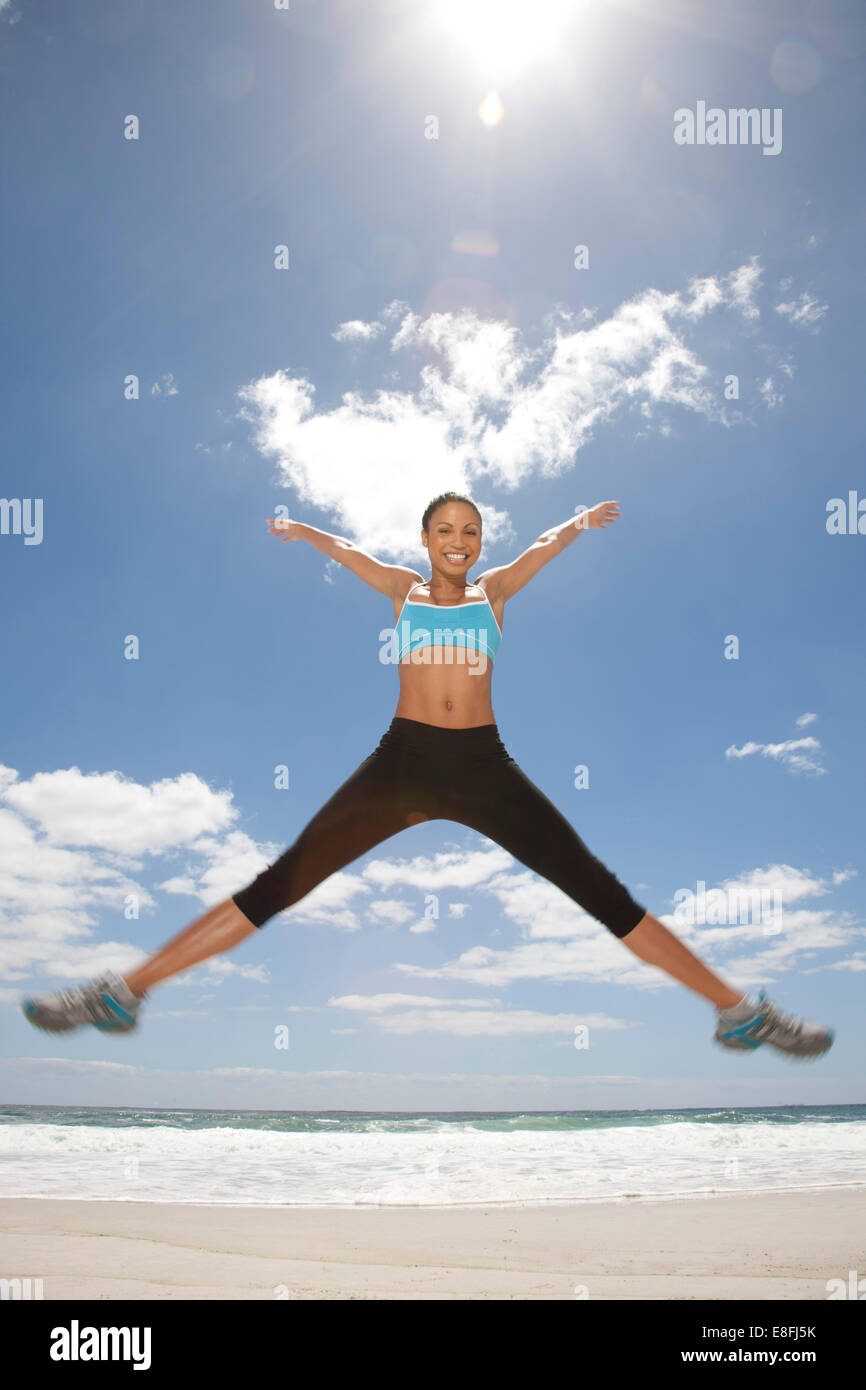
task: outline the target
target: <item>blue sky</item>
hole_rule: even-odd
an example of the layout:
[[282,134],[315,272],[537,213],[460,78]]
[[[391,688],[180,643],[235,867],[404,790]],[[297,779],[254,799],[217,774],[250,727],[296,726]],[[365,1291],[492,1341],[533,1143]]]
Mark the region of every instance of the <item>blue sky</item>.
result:
[[[544,7],[501,7],[495,31],[478,6],[293,4],[21,4],[0,5],[6,297],[2,568],[5,606],[0,793],[0,1073],[7,1102],[345,1109],[540,1109],[862,1102],[864,563],[866,534],[827,531],[832,499],[866,498],[862,443],[862,140],[866,18],[858,5],[639,1]],[[506,747],[634,894],[737,988],[765,986],[782,1008],[837,1027],[832,1053],[806,1067],[765,1051],[743,1059],[713,1046],[711,1007],[634,956],[563,895],[468,829],[446,821],[417,826],[371,852],[232,952],[154,990],[135,1037],[41,1036],[19,1014],[20,997],[133,965],[273,859],[377,743],[397,705],[397,673],[377,660],[389,602],[306,545],[276,543],[264,524],[277,506],[390,562],[423,567],[419,520],[429,498],[452,485],[476,496],[486,521],[482,568],[506,562],[580,507],[615,497],[623,515],[611,529],[584,534],[507,605],[492,693]],[[674,113],[699,107],[773,112],[782,143],[677,144]],[[676,922],[675,901],[699,888],[771,888],[782,919]]]

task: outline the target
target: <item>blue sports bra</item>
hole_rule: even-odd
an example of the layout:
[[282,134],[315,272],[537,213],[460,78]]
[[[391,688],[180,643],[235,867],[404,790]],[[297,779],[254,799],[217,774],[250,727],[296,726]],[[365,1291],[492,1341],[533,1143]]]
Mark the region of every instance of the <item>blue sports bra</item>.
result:
[[[468,648],[483,653],[494,661],[501,639],[501,631],[488,599],[470,601],[459,605],[444,605],[412,603],[409,597],[413,590],[421,585],[415,583],[409,591],[400,612],[397,625],[398,662],[409,652],[430,646],[452,646]],[[451,619],[444,625],[438,615],[447,615],[473,606],[477,612],[469,617],[469,625],[456,626]],[[431,610],[437,616],[431,629]]]

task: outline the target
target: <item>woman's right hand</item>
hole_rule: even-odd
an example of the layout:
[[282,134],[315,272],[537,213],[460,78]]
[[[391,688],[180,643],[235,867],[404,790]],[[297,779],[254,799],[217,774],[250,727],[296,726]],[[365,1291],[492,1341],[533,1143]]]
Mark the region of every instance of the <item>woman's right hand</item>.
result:
[[301,539],[300,524],[289,519],[272,517],[267,519],[267,523],[272,535],[283,541]]

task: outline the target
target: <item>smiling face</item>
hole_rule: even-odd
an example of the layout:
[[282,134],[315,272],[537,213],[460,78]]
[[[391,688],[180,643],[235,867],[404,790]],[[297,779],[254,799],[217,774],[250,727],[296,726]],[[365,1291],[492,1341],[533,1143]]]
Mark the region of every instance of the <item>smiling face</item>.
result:
[[467,503],[450,502],[440,506],[430,517],[428,532],[422,531],[422,543],[427,545],[432,572],[450,576],[466,576],[470,567],[479,557],[481,550],[481,521],[475,509]]

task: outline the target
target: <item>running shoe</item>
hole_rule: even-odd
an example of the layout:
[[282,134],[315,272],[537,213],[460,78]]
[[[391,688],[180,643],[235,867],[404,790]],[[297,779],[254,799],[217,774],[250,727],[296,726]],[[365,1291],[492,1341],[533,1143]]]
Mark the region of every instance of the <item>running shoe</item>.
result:
[[127,1033],[137,1028],[139,1008],[147,995],[138,996],[132,992],[121,976],[109,971],[87,985],[55,994],[24,1000],[21,1007],[25,1015],[34,1026],[49,1032],[65,1032],[89,1023],[104,1033]]
[[828,1051],[835,1037],[835,1030],[782,1013],[762,988],[759,992],[753,1013],[746,1018],[735,1022],[726,1020],[719,1015],[714,1040],[726,1047],[746,1051],[753,1051],[766,1042],[792,1057],[809,1058],[820,1056]]

